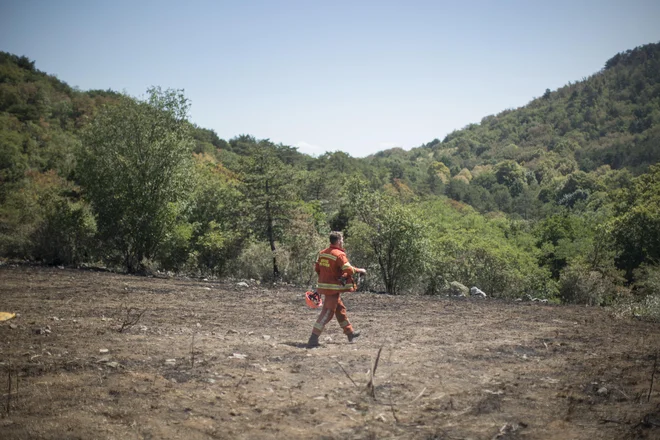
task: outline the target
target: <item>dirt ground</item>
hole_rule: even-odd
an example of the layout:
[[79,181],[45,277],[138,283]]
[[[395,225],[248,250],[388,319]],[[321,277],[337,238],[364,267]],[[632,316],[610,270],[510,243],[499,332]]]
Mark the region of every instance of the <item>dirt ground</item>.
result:
[[[344,294],[351,320],[364,334],[350,345],[335,320],[325,328],[320,349],[304,349],[317,313],[305,305],[302,290],[287,286],[239,286],[234,282],[130,276],[99,271],[4,265],[0,267],[0,311],[16,312],[18,317],[0,324],[0,439],[428,439],[660,439],[660,365],[656,366],[660,327],[657,323],[615,319],[608,310],[481,299],[401,297],[364,293]],[[368,384],[378,352],[382,349],[370,389]]]

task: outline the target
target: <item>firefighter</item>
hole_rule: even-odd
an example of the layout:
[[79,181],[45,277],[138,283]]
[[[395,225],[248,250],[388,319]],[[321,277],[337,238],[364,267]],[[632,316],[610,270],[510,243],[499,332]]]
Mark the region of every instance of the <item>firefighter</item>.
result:
[[366,274],[366,269],[352,267],[349,262],[345,252],[342,232],[334,231],[330,233],[330,247],[320,251],[315,264],[315,270],[318,275],[317,292],[324,295],[323,307],[317,319],[307,345],[308,348],[319,347],[319,336],[328,322],[336,315],[340,326],[350,343],[360,335],[359,331],[354,330],[347,317],[346,309],[340,297],[341,292],[350,292],[355,290],[352,277],[355,273]]

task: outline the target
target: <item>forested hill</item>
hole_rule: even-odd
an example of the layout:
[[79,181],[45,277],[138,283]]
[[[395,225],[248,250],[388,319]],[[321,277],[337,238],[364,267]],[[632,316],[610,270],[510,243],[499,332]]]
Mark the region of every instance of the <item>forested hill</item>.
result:
[[606,62],[603,70],[586,79],[563,87],[555,91],[546,90],[543,96],[516,110],[506,110],[495,116],[485,116],[479,124],[470,125],[447,136],[442,142],[433,141],[423,147],[434,152],[435,156],[446,159],[450,167],[473,169],[475,165],[493,164],[503,160],[513,159],[535,171],[556,156],[575,160],[576,167],[584,171],[592,171],[603,165],[608,165],[614,169],[625,167],[639,173],[660,159],[658,144],[660,140],[660,43],[643,46],[617,55]]
[[613,303],[643,293],[644,309],[660,311],[660,126],[660,44],[650,44],[614,56],[593,76],[546,93],[519,109],[507,110],[409,151],[394,148],[360,160],[340,151],[312,158],[291,147],[243,135],[224,141],[212,130],[196,126],[187,120],[188,101],[180,92],[152,87],[142,99],[107,90],[81,91],[38,69],[29,58],[0,52],[0,259],[36,260],[52,264],[102,264],[134,271],[168,270],[211,275],[284,280],[304,285],[314,277],[309,265],[330,230],[344,230],[354,263],[370,269],[369,288],[394,293],[419,292],[432,294],[446,292],[452,281],[479,287],[496,296],[520,296],[524,293],[556,301],[598,304]]

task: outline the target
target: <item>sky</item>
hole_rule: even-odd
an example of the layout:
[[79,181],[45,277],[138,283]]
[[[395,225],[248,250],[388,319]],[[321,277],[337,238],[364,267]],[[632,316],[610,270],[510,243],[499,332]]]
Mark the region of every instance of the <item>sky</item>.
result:
[[596,74],[614,54],[645,44],[660,42],[660,0],[582,0],[526,1],[488,0],[323,1],[255,0],[212,1],[0,0],[0,50],[31,58],[38,68],[81,90],[110,89],[141,98],[150,86],[182,89],[191,103],[190,120],[199,126],[213,130],[225,140],[244,134],[299,148],[301,152],[316,156],[328,151],[344,151],[357,158],[395,147],[411,149],[507,109],[522,107],[545,92]]

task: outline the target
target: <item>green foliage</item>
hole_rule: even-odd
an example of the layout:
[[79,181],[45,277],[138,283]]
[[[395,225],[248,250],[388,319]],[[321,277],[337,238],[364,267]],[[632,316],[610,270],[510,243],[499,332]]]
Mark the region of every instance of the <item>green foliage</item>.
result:
[[277,280],[281,275],[277,262],[276,250],[276,242],[281,240],[288,225],[291,211],[294,207],[296,194],[295,187],[295,169],[280,160],[281,148],[274,145],[265,139],[257,143],[253,143],[248,146],[249,155],[244,158],[241,170],[240,179],[241,183],[240,190],[245,198],[246,203],[244,215],[244,219],[251,227],[251,231],[257,240],[266,239],[270,245],[272,253],[272,277]]
[[327,228],[323,226],[323,236],[319,232],[319,227],[325,224],[324,220],[318,206],[311,204],[304,204],[293,211],[288,227],[283,237],[282,245],[288,254],[288,263],[284,270],[284,279],[298,285],[310,285],[315,279],[314,263],[316,259],[318,251],[327,247]]
[[153,88],[148,90],[147,100],[139,101],[123,96],[118,105],[105,107],[85,131],[77,174],[97,216],[99,235],[110,255],[120,255],[127,270],[133,272],[141,270],[143,259],[152,259],[166,235],[173,227],[191,188],[192,143],[186,118],[188,102],[181,92]]
[[48,264],[74,265],[89,260],[94,257],[96,225],[93,215],[89,206],[83,202],[72,202],[63,198],[47,204],[44,220],[36,230],[34,236],[34,246],[33,257]]
[[171,271],[179,272],[190,267],[190,259],[194,256],[191,252],[191,240],[193,236],[193,224],[183,223],[174,224],[166,230],[156,255],[158,261],[163,269]]
[[560,296],[563,302],[568,303],[591,305],[611,305],[629,295],[629,290],[621,286],[620,281],[599,271],[594,270],[588,265],[581,262],[575,262],[562,271],[559,281],[559,288]]
[[231,269],[231,273],[239,278],[248,279],[254,279],[264,281],[273,281],[273,258],[277,259],[278,263],[284,267],[287,263],[288,254],[281,246],[276,246],[276,250],[272,251],[269,243],[262,241],[248,241],[243,246],[235,265]]
[[625,270],[628,280],[632,280],[633,271],[644,263],[657,263],[660,259],[660,165],[655,165],[649,168],[649,173],[642,175],[635,179],[633,187],[628,190],[621,191],[618,195],[619,202],[617,215],[613,220],[610,228],[612,237],[619,252],[616,260],[619,267]]
[[38,260],[50,264],[75,264],[93,258],[95,223],[89,207],[84,202],[73,200],[67,196],[76,192],[77,188],[51,171],[46,173],[29,172],[24,180],[11,185],[4,202],[0,207],[0,255],[12,258]]
[[463,207],[457,210],[442,202],[426,203],[421,207],[432,231],[430,242],[431,247],[427,283],[427,294],[443,293],[450,282],[457,281],[467,286],[477,286],[489,295],[499,297],[519,297],[526,292],[535,296],[549,297],[555,293],[548,284],[549,274],[536,264],[537,254],[532,245],[532,235],[517,224],[498,217],[488,220],[467,208]]
[[196,187],[192,196],[191,206],[187,217],[189,222],[193,227],[193,231],[190,241],[189,249],[192,254],[190,258],[197,258],[197,268],[201,273],[217,276],[224,275],[230,261],[238,256],[243,241],[249,233],[249,228],[242,221],[240,204],[242,197],[237,188],[236,176],[211,156],[207,155],[196,155]]
[[[371,287],[395,293],[410,292],[444,293],[447,284],[455,280],[499,297],[537,296],[587,304],[629,303],[650,315],[657,301],[655,272],[660,256],[659,148],[660,134],[660,44],[651,44],[614,56],[599,73],[556,90],[549,90],[523,107],[495,114],[407,152],[397,147],[360,160],[338,151],[314,158],[301,154],[295,148],[242,134],[226,142],[214,132],[186,121],[187,102],[179,92],[151,90],[146,100],[138,101],[109,90],[79,91],[37,69],[30,59],[0,52],[0,256],[66,264],[95,260],[101,251],[108,262],[118,261],[134,272],[144,265],[213,276],[235,276],[309,284],[315,252],[325,246],[328,230],[345,230],[352,263],[369,268]],[[628,299],[617,269],[622,269],[637,296]],[[84,199],[73,182],[82,183]]]
[[197,260],[197,268],[204,274],[209,274],[217,276],[225,275],[225,270],[229,265],[231,260],[238,256],[240,249],[241,240],[239,235],[234,231],[225,229],[220,225],[212,221],[205,230],[205,232],[195,240],[195,245]]
[[400,294],[412,285],[424,272],[428,259],[426,255],[428,247],[425,225],[409,207],[404,206],[394,198],[369,191],[361,181],[354,181],[348,186],[347,195],[355,203],[355,215],[347,234],[353,254],[352,258],[357,256],[358,260],[373,262],[377,263],[377,273],[386,291],[391,294]]

